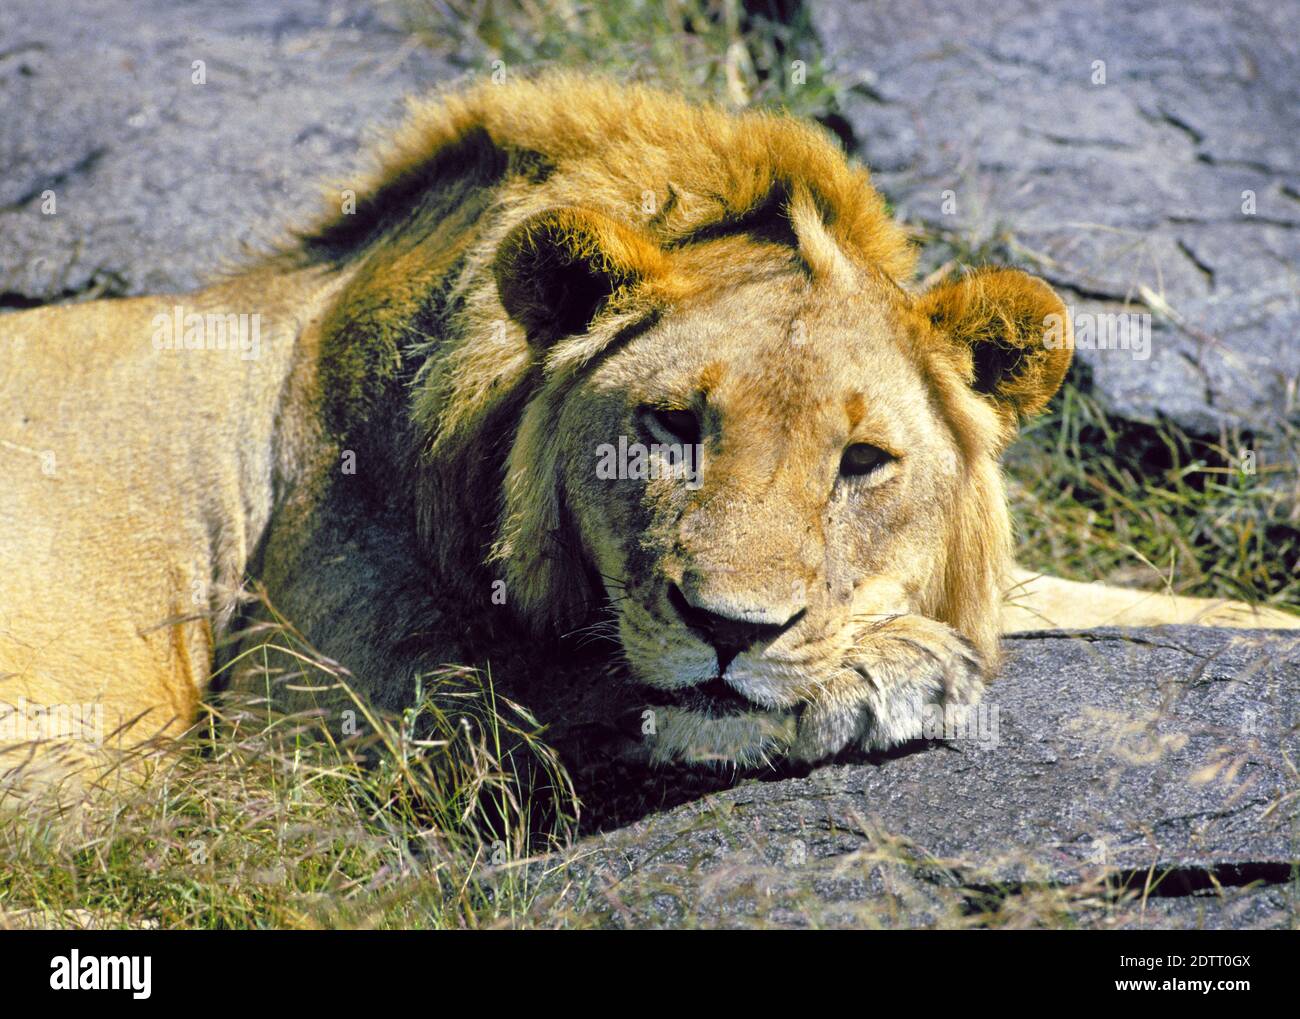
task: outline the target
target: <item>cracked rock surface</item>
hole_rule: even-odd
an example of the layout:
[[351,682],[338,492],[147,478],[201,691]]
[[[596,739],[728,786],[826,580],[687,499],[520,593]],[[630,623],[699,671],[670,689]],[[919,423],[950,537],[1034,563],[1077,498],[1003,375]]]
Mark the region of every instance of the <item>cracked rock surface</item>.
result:
[[[322,207],[319,182],[351,170],[370,130],[400,118],[403,96],[451,74],[368,0],[278,0],[274,3],[181,3],[174,0],[59,0],[56,10],[42,0],[6,0],[0,24],[0,200],[0,305],[21,306],[81,295],[191,290],[250,246],[258,248]],[[45,191],[54,191],[54,215],[43,213]],[[194,61],[202,61],[203,84],[196,84]]]
[[749,781],[579,843],[563,868],[549,867],[543,885],[557,898],[614,926],[903,926],[983,922],[1017,924],[1027,915],[1074,923],[1100,926],[1291,927],[1300,922],[1300,886],[1294,878],[1300,839],[1300,637],[1171,626],[1161,629],[1031,633],[1007,639],[1007,665],[961,739],[914,746],[879,760],[823,766],[802,777]]
[[865,161],[902,216],[936,230],[984,240],[1009,231],[1015,256],[1058,287],[1077,313],[1154,312],[1149,360],[1134,359],[1132,350],[1079,350],[1101,396],[1120,414],[1144,422],[1164,413],[1193,431],[1214,432],[1222,422],[1269,429],[1297,419],[1296,386],[1300,361],[1300,6],[1256,0],[1153,5],[1135,0],[1012,0],[992,6],[964,0],[923,0],[901,5],[871,0],[812,4],[813,18],[835,77],[852,87],[846,110]]

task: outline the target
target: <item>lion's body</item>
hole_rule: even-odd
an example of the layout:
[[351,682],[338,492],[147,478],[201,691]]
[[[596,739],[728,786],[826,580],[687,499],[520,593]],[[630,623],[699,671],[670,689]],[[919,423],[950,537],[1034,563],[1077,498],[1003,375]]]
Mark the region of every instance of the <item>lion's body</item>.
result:
[[[303,364],[292,334],[263,335],[263,356],[255,362],[227,352],[157,352],[150,343],[155,315],[171,316],[178,301],[191,311],[224,311],[243,304],[242,281],[183,298],[146,298],[37,309],[4,318],[5,359],[0,364],[1,450],[9,483],[0,489],[0,515],[6,534],[0,556],[0,700],[9,705],[103,705],[106,734],[138,717],[144,734],[181,731],[191,723],[211,672],[214,634],[231,618],[234,592],[273,511],[272,476],[289,472],[299,448],[288,448],[278,431],[292,372]],[[301,275],[266,281],[257,302],[268,321],[285,322],[312,306],[322,285]]]
[[[704,749],[752,741],[735,759],[752,761],[779,744],[816,758],[852,738],[883,746],[907,735],[885,698],[917,676],[926,696],[974,697],[980,659],[991,669],[1001,628],[1193,620],[1208,604],[1089,594],[1042,579],[999,620],[1010,564],[1010,528],[996,459],[1020,411],[1036,410],[1061,380],[1069,351],[980,395],[966,389],[982,371],[980,359],[927,338],[929,328],[972,333],[971,308],[1003,301],[999,323],[1057,307],[1047,288],[1016,274],[915,299],[905,292],[915,256],[868,180],[815,131],[785,118],[697,109],[662,94],[576,79],[483,89],[420,107],[352,211],[331,218],[283,252],[201,293],[32,310],[0,317],[0,523],[0,704],[103,705],[107,732],[128,725],[127,739],[177,731],[192,722],[242,583],[258,578],[272,602],[321,652],[345,664],[375,702],[400,707],[421,669],[456,659],[480,665],[493,654],[481,641],[523,626],[567,630],[644,590],[644,606],[619,618],[624,651],[653,686],[673,691],[703,680],[697,612],[738,614],[750,628],[803,619],[805,657],[771,661],[739,649],[734,670],[757,706]],[[667,401],[641,388],[690,370],[681,387],[713,395],[701,419],[737,422],[729,440],[702,441],[712,473],[701,494],[591,482],[587,453],[633,427],[611,392]],[[167,349],[158,329],[206,313],[260,317],[257,351]],[[813,472],[829,436],[901,450],[876,481],[848,484]],[[680,594],[689,625],[646,650],[659,610]],[[793,704],[813,698],[836,707],[807,721],[816,738],[796,741]],[[1294,616],[1243,617],[1234,605],[1214,621],[1291,625]],[[701,739],[692,721],[666,756],[684,756]],[[859,341],[872,371],[854,374]],[[868,663],[844,673],[844,654]],[[741,449],[738,433],[764,440]]]

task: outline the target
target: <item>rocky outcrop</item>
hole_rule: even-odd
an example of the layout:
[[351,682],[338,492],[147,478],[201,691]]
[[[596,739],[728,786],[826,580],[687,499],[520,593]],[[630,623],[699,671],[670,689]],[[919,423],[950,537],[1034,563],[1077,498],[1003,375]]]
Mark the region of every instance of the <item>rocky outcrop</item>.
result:
[[[1257,0],[1154,5],[1131,0],[981,4],[965,0],[890,4],[864,0],[810,4],[833,73],[850,88],[846,111],[866,162],[903,216],[977,246],[1003,235],[997,246],[1058,286],[1077,313],[1151,315],[1149,357],[1139,348],[1079,351],[1101,395],[1116,412],[1140,421],[1165,413],[1193,431],[1215,431],[1222,422],[1272,429],[1297,418],[1296,381],[1300,374],[1300,120],[1300,8]],[[1093,336],[1120,333],[1120,321],[1097,318]]]
[[156,0],[10,0],[0,26],[0,230],[0,306],[19,307],[77,296],[190,290],[249,247],[258,248],[321,208],[320,182],[354,169],[369,131],[399,119],[404,95],[449,77],[450,71],[386,18],[391,10],[364,0],[281,0],[266,4],[183,4]]
[[1289,927],[1300,923],[1300,772],[1300,637],[1179,627],[1158,629],[1033,633],[1007,639],[1008,664],[982,706],[952,740],[912,746],[877,760],[833,764],[800,776],[748,781],[579,843],[567,859],[541,867],[543,896],[558,917],[574,912],[613,926],[897,926],[1009,924],[1124,926]]

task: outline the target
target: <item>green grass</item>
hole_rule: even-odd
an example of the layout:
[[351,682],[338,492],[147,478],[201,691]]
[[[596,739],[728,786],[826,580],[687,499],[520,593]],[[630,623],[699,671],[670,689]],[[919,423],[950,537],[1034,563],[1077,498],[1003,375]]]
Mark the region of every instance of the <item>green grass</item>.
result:
[[1202,440],[1168,423],[1136,425],[1110,417],[1095,399],[1073,384],[1066,386],[1046,415],[1030,424],[1007,458],[1013,508],[1019,535],[1019,557],[1026,566],[1070,577],[1148,588],[1167,588],[1180,594],[1235,598],[1295,611],[1300,604],[1300,535],[1294,450],[1281,445],[1259,452],[1254,470],[1246,470],[1239,451],[1252,448],[1248,437]]
[[755,105],[781,106],[799,115],[817,117],[835,110],[838,91],[827,77],[804,14],[787,23],[776,16],[778,2],[744,4],[736,0],[631,0],[601,3],[560,0],[402,0],[410,30],[455,63],[483,72],[524,73],[555,66],[610,73],[622,78],[663,84],[696,98],[718,100],[736,107]]
[[[79,823],[49,815],[0,813],[0,926],[312,927],[571,927],[597,922],[596,915],[539,899],[527,864],[568,840],[577,814],[570,785],[526,711],[495,696],[488,677],[462,669],[427,677],[423,702],[399,717],[379,717],[357,704],[361,734],[341,741],[314,712],[277,716],[261,698],[216,703],[204,728],[159,760],[148,787],[111,805],[92,804]],[[1236,469],[1234,437],[1209,444],[1166,424],[1136,425],[1110,417],[1077,378],[1025,432],[1006,458],[1024,564],[1060,575],[1262,601],[1295,608],[1300,601],[1295,437],[1283,437],[1255,475]],[[595,69],[662,83],[737,106],[772,105],[821,119],[836,113],[839,91],[825,73],[806,27],[747,13],[735,0],[644,0],[604,4],[532,0],[511,2],[406,0],[411,33],[467,65],[489,73],[497,60],[511,73],[550,64]],[[991,896],[986,908],[957,910],[938,922],[955,926],[1070,926],[1082,914],[1132,908],[1133,894],[1091,886],[1027,889]],[[256,654],[241,662],[270,680],[314,683],[347,697],[347,674],[313,653],[286,621],[272,619]],[[930,268],[1015,261],[1013,237],[1002,233],[989,239],[921,235]],[[523,800],[520,771],[545,802]]]

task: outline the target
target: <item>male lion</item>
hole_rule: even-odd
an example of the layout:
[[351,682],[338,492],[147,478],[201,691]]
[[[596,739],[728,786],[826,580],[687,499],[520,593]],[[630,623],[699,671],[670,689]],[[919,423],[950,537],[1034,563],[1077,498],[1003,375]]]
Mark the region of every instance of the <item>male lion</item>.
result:
[[915,253],[861,170],[816,129],[783,116],[696,107],[662,92],[572,76],[473,89],[420,104],[356,199],[274,255],[200,292],[32,309],[1,320],[0,689],[15,746],[29,712],[90,705],[118,745],[191,725],[247,580],[261,581],[272,603],[382,707],[408,703],[418,674],[443,662],[485,663],[502,640],[546,659],[542,636],[605,620],[629,671],[660,710],[654,757],[751,763],[782,753],[813,761],[849,747],[884,748],[919,734],[918,704],[972,701],[996,666],[1003,627],[1196,620],[1296,625],[1294,617],[1193,600],[1096,588],[1015,574],[999,457],[1023,417],[1041,410],[1063,380],[1072,352],[1063,304],[1045,283],[1015,270],[984,269],[918,294],[909,289]]

